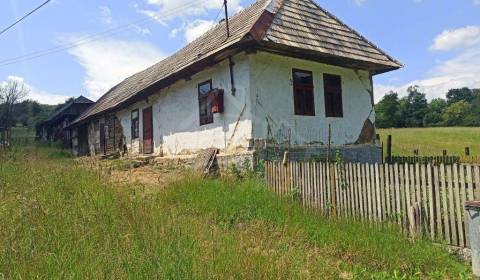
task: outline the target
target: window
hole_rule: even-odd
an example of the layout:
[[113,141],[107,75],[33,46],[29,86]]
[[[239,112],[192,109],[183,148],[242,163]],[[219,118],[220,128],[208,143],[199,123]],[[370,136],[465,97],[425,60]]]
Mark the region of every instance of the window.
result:
[[139,138],[139,111],[138,109],[131,111],[131,135],[132,139],[136,139]]
[[325,107],[326,117],[335,117],[339,118],[343,117],[342,91],[341,82],[341,77],[337,75],[324,74],[324,85]]
[[294,69],[293,72],[293,79],[294,99],[295,115],[315,116],[314,94],[313,87],[313,76],[311,71],[298,70]]
[[209,80],[202,83],[198,84],[198,91],[199,109],[200,125],[204,125],[206,124],[213,123],[213,115],[211,105],[211,101],[209,97],[209,93],[212,89],[212,82],[213,81]]

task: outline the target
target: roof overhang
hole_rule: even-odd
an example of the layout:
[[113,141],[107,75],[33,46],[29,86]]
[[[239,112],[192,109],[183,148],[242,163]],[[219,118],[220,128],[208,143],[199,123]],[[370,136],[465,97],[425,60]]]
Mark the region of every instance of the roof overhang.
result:
[[81,125],[93,119],[101,117],[123,109],[135,103],[145,99],[154,94],[180,80],[184,79],[188,79],[199,72],[220,62],[231,56],[235,55],[245,50],[253,47],[257,42],[251,38],[247,38],[229,46],[228,47],[217,52],[206,55],[202,58],[162,79],[157,81],[123,101],[114,106],[80,120],[76,120],[68,126],[71,127]]
[[359,70],[366,70],[375,75],[391,71],[396,70],[402,67],[401,65],[396,65],[392,63],[392,65],[380,64],[368,61],[359,60],[323,53],[316,51],[300,48],[293,47],[275,43],[274,42],[260,41],[256,49],[267,52],[295,58],[303,59],[336,66]]

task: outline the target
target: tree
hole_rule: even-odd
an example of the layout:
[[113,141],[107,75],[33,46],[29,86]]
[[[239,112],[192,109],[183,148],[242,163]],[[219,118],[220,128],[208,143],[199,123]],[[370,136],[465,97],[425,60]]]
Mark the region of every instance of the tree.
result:
[[421,93],[418,86],[414,85],[416,86],[411,86],[407,89],[408,95],[406,99],[405,109],[406,125],[408,127],[423,127],[423,120],[428,108],[428,104],[425,93]]
[[444,112],[444,111],[447,107],[447,103],[444,99],[440,98],[435,98],[437,99],[434,99],[428,104],[427,109],[427,113],[425,114],[424,121],[424,126],[437,126],[441,125],[443,121],[443,117],[442,116]]
[[448,106],[443,115],[443,119],[445,124],[449,126],[457,126],[464,125],[464,120],[466,116],[470,113],[471,105],[467,102],[465,100],[461,100]]
[[398,97],[398,94],[394,92],[389,92],[391,93],[385,95],[381,100],[375,107],[376,115],[376,125],[380,128],[389,128],[398,126],[398,121],[400,109],[400,105]]
[[462,100],[468,102],[466,103],[471,103],[475,96],[474,92],[470,89],[466,87],[458,89],[450,89],[446,95],[447,99],[447,103],[450,105],[457,102],[462,101]]
[[15,123],[14,112],[14,106],[18,103],[28,95],[29,90],[21,80],[15,79],[9,79],[9,81],[0,86],[0,126],[3,126],[4,131],[8,131],[7,132],[6,140],[9,141],[10,135],[8,132]]

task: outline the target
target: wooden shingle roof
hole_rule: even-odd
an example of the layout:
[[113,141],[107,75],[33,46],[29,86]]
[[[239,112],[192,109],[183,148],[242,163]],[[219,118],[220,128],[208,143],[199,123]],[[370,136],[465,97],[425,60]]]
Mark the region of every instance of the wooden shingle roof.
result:
[[334,64],[346,61],[347,65],[361,69],[368,69],[375,73],[381,73],[399,68],[403,66],[329,13],[310,0],[259,0],[229,19],[230,34],[227,38],[225,21],[221,22],[201,36],[171,56],[148,68],[127,78],[111,89],[77,119],[75,123],[83,121],[93,116],[110,111],[132,103],[182,78],[188,77],[208,66],[213,64],[245,48],[257,48],[266,50],[279,51],[287,55],[291,53],[301,54],[305,53],[310,58]]

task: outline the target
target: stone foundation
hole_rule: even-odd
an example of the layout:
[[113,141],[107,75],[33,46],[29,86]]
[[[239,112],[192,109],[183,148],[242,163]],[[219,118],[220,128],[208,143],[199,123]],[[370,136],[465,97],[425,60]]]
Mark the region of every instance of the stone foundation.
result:
[[364,163],[382,163],[382,149],[380,146],[373,144],[365,144],[363,145],[351,145],[331,147],[330,152],[328,151],[328,147],[324,146],[314,146],[292,147],[282,146],[268,147],[258,151],[258,158],[265,160],[282,160],[285,151],[289,150],[289,161],[326,161],[327,157],[331,160],[341,160],[345,162]]

